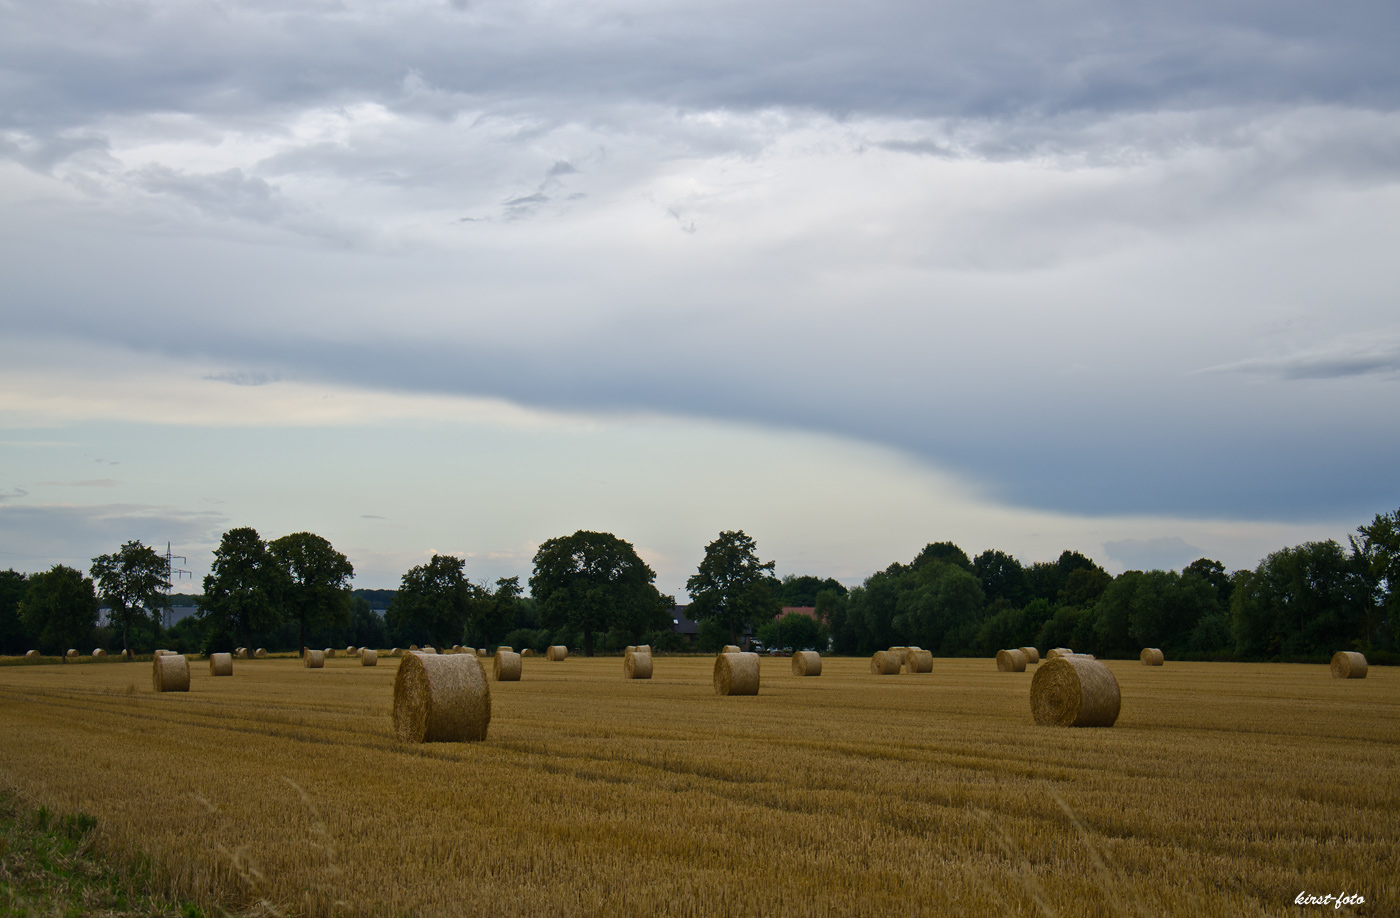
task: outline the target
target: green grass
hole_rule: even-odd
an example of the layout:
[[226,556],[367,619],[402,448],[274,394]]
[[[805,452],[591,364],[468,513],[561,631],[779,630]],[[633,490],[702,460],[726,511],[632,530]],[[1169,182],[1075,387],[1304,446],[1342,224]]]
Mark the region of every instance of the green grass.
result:
[[102,862],[90,850],[97,824],[96,818],[81,812],[57,817],[45,807],[29,808],[16,793],[0,788],[0,918],[43,916],[180,916],[184,918],[201,918],[203,913],[190,904],[182,908],[165,903],[149,893],[146,872],[138,868],[122,872]]

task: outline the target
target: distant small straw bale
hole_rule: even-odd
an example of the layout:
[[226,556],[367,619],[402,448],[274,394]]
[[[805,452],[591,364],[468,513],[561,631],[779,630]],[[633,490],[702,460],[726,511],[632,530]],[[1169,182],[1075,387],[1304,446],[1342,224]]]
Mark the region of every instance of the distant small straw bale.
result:
[[520,653],[521,656],[526,657],[532,657],[535,655],[535,651],[531,648],[526,647]]
[[498,649],[493,661],[493,676],[496,681],[520,681],[523,667],[521,654],[512,651],[508,649]]
[[327,647],[321,652],[325,659],[333,659],[336,655],[336,649]]
[[931,673],[933,669],[933,661],[932,652],[918,648],[911,648],[906,652],[903,670],[905,673],[918,674]]
[[871,673],[877,675],[891,675],[899,673],[902,666],[899,653],[891,651],[876,651],[872,656],[870,664]]
[[1030,698],[1033,717],[1038,725],[1093,727],[1111,727],[1120,713],[1121,697],[1119,686],[1111,671],[1103,663],[1074,654],[1048,660],[1039,666],[1032,680]]
[[1040,661],[1040,657],[1037,648],[1030,646],[1018,648],[1027,656],[1027,665],[1037,665]]
[[263,648],[257,648],[254,653],[254,657],[257,659],[265,659],[268,655],[267,651]]
[[1160,666],[1164,665],[1164,654],[1159,648],[1143,648],[1140,654],[1140,661],[1143,665],[1152,666]]
[[632,646],[624,654],[624,675],[627,680],[650,680],[653,673],[653,659],[649,649],[643,650]]
[[491,716],[490,691],[481,664],[475,656],[465,654],[435,655],[409,653],[403,656],[396,673],[393,701],[393,718],[396,737],[403,742],[456,742],[481,741],[486,738]]
[[721,653],[740,653],[742,652],[741,648],[736,645],[728,644],[723,647]]
[[567,657],[568,653],[568,649],[566,645],[550,645],[547,650],[547,660],[555,662],[564,661]]
[[96,658],[100,658],[105,657],[108,655],[106,650],[101,648],[97,648],[92,651],[92,657]]
[[713,682],[716,693],[723,696],[742,695],[755,695],[759,694],[760,678],[760,659],[757,653],[723,653],[717,656],[714,665]]
[[33,660],[34,659],[39,659],[41,656],[40,652],[36,649],[30,649],[25,654],[25,658]]
[[69,658],[77,658],[80,656],[79,652],[75,649],[70,648],[66,653],[65,656]]
[[1073,655],[1074,651],[1069,648],[1052,648],[1046,655],[1046,661],[1051,660],[1066,656]]
[[325,652],[318,650],[307,650],[303,658],[304,662],[304,667],[309,669],[314,668],[324,668],[325,656]]
[[1024,672],[1028,662],[1025,653],[1019,649],[1010,650],[1005,649],[998,651],[996,657],[996,664],[999,672]]
[[230,653],[211,653],[208,659],[210,676],[233,676],[233,655]]
[[153,658],[153,688],[156,693],[173,692],[188,692],[190,684],[190,673],[188,664],[184,656],[178,654],[166,653]]
[[377,666],[378,653],[376,649],[363,648],[360,653],[360,659],[362,667],[372,667]]
[[1334,654],[1330,666],[1332,676],[1336,678],[1349,679],[1361,679],[1366,677],[1368,668],[1367,660],[1363,654],[1356,652],[1341,651]]
[[791,658],[791,666],[793,675],[800,676],[820,676],[822,671],[822,660],[819,652],[808,650],[794,652]]
[[897,655],[899,666],[902,668],[904,664],[906,655],[910,648],[903,646],[895,646],[888,648],[887,652]]

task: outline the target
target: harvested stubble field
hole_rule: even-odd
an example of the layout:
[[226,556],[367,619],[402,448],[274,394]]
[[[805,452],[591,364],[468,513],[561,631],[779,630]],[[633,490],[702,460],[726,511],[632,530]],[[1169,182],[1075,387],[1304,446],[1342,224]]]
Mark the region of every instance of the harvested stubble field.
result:
[[1298,893],[1361,893],[1360,914],[1400,914],[1396,859],[1400,826],[1400,674],[1378,667],[1363,681],[1334,680],[1325,666],[1110,662],[1123,693],[1122,715],[1113,729],[1041,728],[1032,723],[1028,698],[1032,673],[999,673],[991,660],[936,660],[932,675],[871,676],[867,659],[825,659],[821,678],[793,678],[787,659],[765,659],[759,696],[718,698],[711,689],[711,658],[657,657],[652,681],[624,681],[619,658],[528,662],[521,683],[492,684],[493,719],[484,744],[400,746],[389,718],[395,665],[365,668],[355,659],[328,659],[324,670],[305,670],[297,660],[237,660],[233,678],[215,678],[196,665],[189,694],[152,694],[148,662],[0,667],[0,777],[33,802],[96,815],[101,849],[123,860],[145,854],[173,895],[205,904],[305,914],[810,915],[836,914],[1177,915],[1321,914],[1292,904]]

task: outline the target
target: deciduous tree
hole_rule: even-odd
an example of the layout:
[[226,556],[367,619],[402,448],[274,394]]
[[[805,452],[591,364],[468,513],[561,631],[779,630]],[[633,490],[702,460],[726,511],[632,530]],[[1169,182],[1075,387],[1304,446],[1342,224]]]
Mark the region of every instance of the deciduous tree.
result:
[[428,633],[430,639],[438,648],[460,642],[474,602],[481,598],[484,591],[466,578],[464,573],[465,561],[460,558],[435,554],[427,564],[415,566],[403,575],[400,586],[388,611],[389,627],[400,630],[406,626],[420,628]]
[[276,629],[283,622],[282,603],[288,583],[286,571],[273,555],[256,530],[247,526],[228,530],[215,551],[209,574],[203,580],[204,597],[199,613],[206,623],[209,642],[218,643],[238,639],[244,644],[252,644],[252,635]]
[[108,606],[108,621],[121,629],[123,651],[129,650],[129,632],[132,625],[149,621],[155,621],[168,602],[169,566],[166,558],[138,540],[125,542],[118,551],[94,558],[90,571],[98,592],[100,601]]
[[88,637],[97,623],[98,603],[93,582],[76,569],[59,564],[49,571],[32,575],[28,579],[27,588],[19,609],[21,620],[30,633],[36,636],[41,648],[61,655]]
[[708,545],[696,574],[687,579],[686,586],[692,600],[688,612],[696,620],[712,620],[729,630],[731,644],[745,624],[756,626],[771,619],[781,608],[777,595],[779,585],[772,573],[776,562],[759,562],[754,540],[742,531],[724,531]]
[[284,536],[268,544],[269,552],[282,568],[285,576],[284,605],[287,616],[296,622],[298,627],[298,647],[305,650],[307,628],[343,628],[349,623],[350,587],[354,573],[352,564],[323,537],[307,532],[300,532]]
[[570,536],[551,539],[542,544],[535,555],[530,587],[544,623],[553,629],[565,623],[583,633],[585,656],[593,655],[595,633],[605,633],[613,627],[640,636],[661,626],[670,607],[654,585],[655,574],[639,557],[631,544],[609,533],[579,531]]

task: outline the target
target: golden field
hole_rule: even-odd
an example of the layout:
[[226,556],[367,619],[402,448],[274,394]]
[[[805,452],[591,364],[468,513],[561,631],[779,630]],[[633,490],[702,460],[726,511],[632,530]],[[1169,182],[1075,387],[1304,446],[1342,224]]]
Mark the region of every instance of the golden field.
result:
[[872,676],[867,659],[827,658],[820,678],[793,677],[787,659],[765,659],[758,697],[716,697],[710,657],[657,657],[653,681],[625,682],[619,657],[563,660],[526,659],[522,682],[491,684],[493,717],[485,743],[401,746],[394,739],[390,715],[396,659],[368,668],[340,656],[311,671],[294,659],[238,660],[232,678],[211,678],[206,662],[193,661],[190,693],[153,694],[149,662],[0,666],[0,779],[36,804],[96,815],[100,849],[124,861],[147,855],[159,885],[197,903],[272,914],[689,915],[1226,915],[1339,914],[1330,907],[1295,908],[1298,893],[1361,893],[1368,904],[1342,914],[1400,915],[1400,673],[1375,667],[1365,680],[1332,680],[1325,666],[1169,662],[1162,669],[1111,660],[1123,697],[1122,714],[1110,730],[1036,727],[1029,707],[1030,672],[998,673],[992,660],[937,660],[930,675]]

